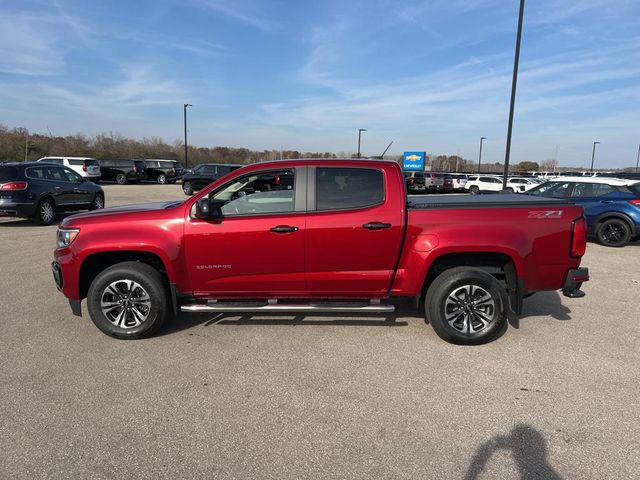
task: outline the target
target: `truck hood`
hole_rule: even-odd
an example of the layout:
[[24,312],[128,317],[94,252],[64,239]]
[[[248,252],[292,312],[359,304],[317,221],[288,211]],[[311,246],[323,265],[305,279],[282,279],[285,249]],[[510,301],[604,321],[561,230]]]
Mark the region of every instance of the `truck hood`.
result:
[[101,218],[109,217],[110,221],[115,216],[124,216],[136,213],[164,210],[181,205],[183,201],[167,201],[165,202],[158,202],[139,204],[126,205],[75,214],[66,218],[60,223],[60,227],[63,228],[71,226],[86,220],[92,221]]

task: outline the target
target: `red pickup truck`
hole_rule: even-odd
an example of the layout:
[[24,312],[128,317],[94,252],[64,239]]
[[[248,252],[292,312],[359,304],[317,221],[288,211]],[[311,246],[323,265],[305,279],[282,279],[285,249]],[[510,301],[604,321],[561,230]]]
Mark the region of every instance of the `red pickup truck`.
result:
[[[588,269],[579,267],[586,245],[586,225],[582,208],[567,201],[517,195],[407,197],[402,171],[395,162],[362,160],[292,160],[249,165],[229,173],[185,201],[119,207],[69,216],[59,226],[53,271],[57,286],[69,300],[73,314],[81,315],[81,302],[85,297],[91,319],[102,332],[117,338],[140,338],[154,334],[171,313],[184,312],[392,312],[395,306],[387,301],[395,297],[413,297],[417,308],[424,305],[426,318],[441,338],[455,343],[474,344],[491,341],[506,324],[508,312],[520,313],[523,298],[537,291],[561,289],[566,296],[581,297],[580,285],[588,279]],[[288,179],[269,189],[259,187],[275,177]]]

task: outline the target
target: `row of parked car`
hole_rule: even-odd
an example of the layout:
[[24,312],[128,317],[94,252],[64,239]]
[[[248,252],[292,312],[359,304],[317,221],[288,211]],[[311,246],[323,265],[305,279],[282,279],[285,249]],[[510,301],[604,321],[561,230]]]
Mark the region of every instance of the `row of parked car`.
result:
[[105,159],[97,160],[92,158],[76,157],[57,157],[52,156],[40,158],[37,162],[45,162],[64,166],[74,171],[82,177],[96,183],[102,180],[113,181],[119,184],[136,183],[145,180],[153,181],[160,184],[175,183],[182,178],[186,171],[183,165],[179,162],[174,160],[152,159],[143,160],[127,159]]
[[[103,179],[105,171],[119,183],[136,182],[149,177],[149,170],[167,168],[178,170],[175,166],[148,166],[143,160],[128,160],[126,165],[121,160],[103,161],[96,166],[94,159],[76,159],[65,157],[54,157],[33,162],[0,163],[0,217],[25,217],[34,219],[38,224],[47,225],[53,223],[56,214],[69,211],[101,209],[105,206],[105,192],[94,181],[97,170]],[[617,247],[625,246],[632,238],[640,236],[640,181],[635,179],[575,176],[554,178],[546,181],[532,177],[508,177],[507,191],[544,197],[569,200],[584,207],[590,233],[603,245]],[[405,181],[409,193],[432,191],[443,192],[458,190],[473,193],[504,192],[502,178],[498,176],[455,174],[436,172],[406,172]],[[200,164],[193,171],[182,174],[182,187],[185,194],[190,195],[241,166],[240,164]],[[293,177],[285,174],[262,175],[260,182],[254,182],[253,189],[263,192],[293,189]],[[174,183],[177,174],[173,174],[157,181],[163,183]],[[254,193],[241,188],[239,194]],[[125,180],[118,180],[119,174],[125,174]],[[346,188],[359,188],[354,185],[345,185]]]
[[[452,173],[423,171],[405,171],[404,173],[407,190],[410,194],[431,193],[446,193],[455,191],[468,192],[473,194],[502,191],[502,177],[495,175],[476,175],[460,173]],[[508,177],[506,190],[517,193],[523,193],[535,187],[544,181],[533,177]]]

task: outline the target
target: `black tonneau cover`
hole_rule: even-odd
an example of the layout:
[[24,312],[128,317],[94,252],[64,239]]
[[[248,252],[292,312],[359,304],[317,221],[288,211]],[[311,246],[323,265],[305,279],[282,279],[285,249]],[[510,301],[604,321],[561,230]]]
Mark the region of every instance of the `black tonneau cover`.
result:
[[478,208],[497,207],[495,208],[514,207],[521,207],[525,208],[533,206],[568,205],[574,205],[572,201],[564,199],[557,199],[534,196],[524,194],[506,193],[500,193],[496,194],[476,195],[409,195],[407,205],[409,209]]

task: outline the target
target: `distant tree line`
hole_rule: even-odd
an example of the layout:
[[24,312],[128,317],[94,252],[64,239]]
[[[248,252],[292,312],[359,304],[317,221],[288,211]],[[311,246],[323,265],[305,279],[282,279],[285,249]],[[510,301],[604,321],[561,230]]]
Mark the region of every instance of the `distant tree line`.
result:
[[[54,156],[58,155],[91,157],[96,159],[113,158],[138,158],[142,159],[159,158],[184,161],[184,143],[179,140],[169,144],[159,137],[144,138],[140,140],[136,140],[112,133],[89,136],[82,134],[59,136],[35,134],[23,128],[10,129],[0,124],[0,161],[10,161],[35,160],[45,156]],[[250,163],[280,159],[307,158],[356,158],[354,152],[303,152],[295,150],[266,150],[258,151],[245,148],[188,146],[189,166],[204,163]],[[478,172],[477,162],[463,158],[457,155],[427,155],[426,168],[436,171],[461,172]],[[567,170],[558,166],[557,160],[551,159],[542,162],[524,161],[510,166],[511,172],[554,171]],[[480,168],[482,172],[502,173],[504,166],[501,162],[482,161]],[[402,155],[384,157],[402,164]],[[574,172],[586,169],[571,167]],[[627,168],[623,170],[632,172],[633,168]]]
[[[81,134],[62,136],[45,135],[31,133],[23,128],[10,129],[0,124],[0,161],[21,161],[25,159],[36,160],[42,157],[59,155],[89,157],[98,159],[109,158],[158,158],[184,161],[184,144],[179,140],[170,145],[160,138],[154,137],[136,140],[115,134],[101,134],[94,136],[88,136]],[[244,148],[188,146],[188,158],[190,166],[202,163],[249,163],[286,158],[337,158],[335,154],[328,152],[302,152],[295,150],[269,150],[257,151]]]

